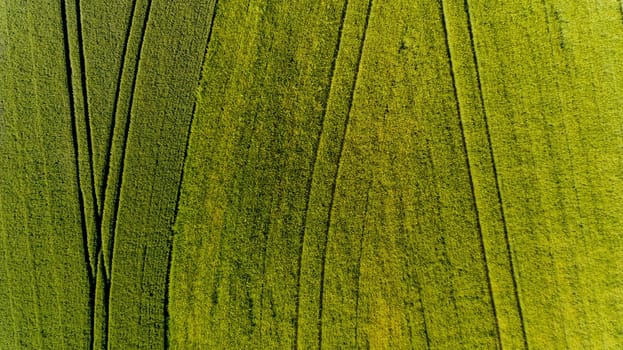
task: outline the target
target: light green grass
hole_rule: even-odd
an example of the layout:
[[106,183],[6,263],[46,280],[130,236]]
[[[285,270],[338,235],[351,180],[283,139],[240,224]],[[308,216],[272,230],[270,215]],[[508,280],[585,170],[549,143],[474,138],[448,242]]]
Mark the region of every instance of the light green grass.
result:
[[[615,305],[617,283],[608,284],[594,273],[617,260],[598,246],[610,236],[611,249],[620,253],[621,245],[613,235],[622,215],[610,204],[610,214],[598,214],[620,193],[620,110],[617,100],[598,95],[600,89],[617,88],[616,54],[621,16],[617,5],[438,2],[411,4],[407,2],[372,3],[368,19],[368,1],[331,2],[300,14],[252,1],[243,22],[236,15],[247,10],[246,2],[225,2],[219,6],[196,107],[178,219],[171,289],[172,343],[180,347],[220,347],[273,348],[611,348],[620,338],[616,319],[621,318],[618,308],[603,309],[604,305]],[[325,37],[324,29],[310,23],[334,15],[326,53],[339,45],[336,57],[297,54],[307,46],[306,37]],[[592,135],[605,165],[586,157],[588,151],[576,137]],[[300,96],[325,91],[306,107]],[[336,16],[347,6],[343,23]],[[319,86],[300,83],[301,76]],[[309,18],[306,26],[298,26],[302,18]],[[583,46],[571,55],[570,46]],[[614,271],[609,281],[620,281]],[[299,76],[290,75],[293,64]],[[594,75],[603,70],[601,82]]]
[[615,349],[623,343],[623,237],[623,65],[623,13],[620,1],[475,1],[287,0],[131,1],[44,0],[0,2],[0,349],[527,349]]

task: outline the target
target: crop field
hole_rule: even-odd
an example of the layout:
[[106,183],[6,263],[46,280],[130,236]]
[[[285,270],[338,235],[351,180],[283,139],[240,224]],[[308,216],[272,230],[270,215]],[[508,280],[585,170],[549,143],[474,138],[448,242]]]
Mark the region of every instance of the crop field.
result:
[[9,0],[0,3],[0,349],[623,349],[623,4],[618,0],[422,0],[184,0]]

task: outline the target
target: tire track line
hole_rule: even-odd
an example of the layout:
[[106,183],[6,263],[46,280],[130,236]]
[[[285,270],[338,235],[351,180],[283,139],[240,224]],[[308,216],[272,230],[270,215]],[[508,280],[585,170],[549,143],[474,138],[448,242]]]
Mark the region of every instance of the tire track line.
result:
[[107,145],[108,152],[106,152],[103,167],[104,172],[101,184],[99,197],[101,202],[99,215],[103,216],[105,201],[106,190],[110,169],[110,161],[113,143],[115,126],[117,122],[117,116],[119,107],[122,81],[126,64],[126,58],[128,51],[128,46],[134,22],[137,5],[137,0],[134,0],[133,3],[129,22],[127,27],[125,39],[123,44],[122,55],[118,74],[114,100],[114,108],[111,122],[113,127],[110,128],[110,131],[108,136]]
[[[119,69],[114,101],[113,115],[111,120],[112,124],[109,135],[107,144],[108,151],[105,156],[104,163],[104,171],[101,192],[102,203],[101,212],[102,219],[100,233],[100,249],[103,253],[104,273],[107,285],[110,281],[111,269],[111,259],[110,255],[112,250],[111,233],[114,229],[115,214],[110,212],[110,202],[114,203],[118,199],[120,188],[119,181],[120,175],[111,178],[111,171],[115,168],[119,167],[123,160],[115,153],[116,149],[113,149],[117,141],[121,142],[123,147],[124,136],[121,130],[126,130],[132,103],[128,103],[126,99],[122,102],[122,93],[127,90],[124,78],[128,74],[132,75],[132,66],[128,66],[129,42],[133,38],[132,33],[136,25],[138,1],[134,0],[133,2],[122,53],[121,64]],[[126,115],[124,119],[119,115],[123,113]],[[136,72],[137,62],[135,62],[134,67]],[[115,156],[114,163],[111,159]],[[108,196],[113,199],[107,200]],[[129,87],[131,92],[133,87]]]
[[117,220],[119,208],[120,195],[123,182],[124,169],[126,158],[127,144],[129,136],[129,132],[131,123],[131,112],[134,99],[134,94],[136,86],[139,66],[145,34],[150,12],[152,1],[148,0],[146,12],[143,22],[143,27],[138,45],[138,55],[135,64],[134,77],[133,75],[131,86],[128,106],[125,114],[126,118],[123,128],[123,132],[121,136],[121,151],[119,169],[116,175],[116,182],[114,188],[113,198],[110,199],[113,205],[110,224],[108,228],[110,234],[107,246],[108,259],[108,279],[110,280],[112,273],[112,266],[113,258],[115,233],[117,229]]
[[90,194],[93,205],[92,210],[93,220],[95,225],[93,234],[96,236],[90,239],[95,241],[89,256],[91,260],[91,277],[89,295],[90,321],[91,321],[90,332],[90,348],[95,349],[95,332],[97,324],[96,310],[97,304],[97,282],[98,257],[101,246],[101,217],[99,207],[99,200],[96,187],[94,164],[92,126],[89,112],[88,93],[86,70],[86,60],[84,46],[82,23],[81,4],[80,0],[75,0],[76,24],[79,58],[80,79],[84,117],[85,132],[89,169],[90,187]]
[[93,335],[95,316],[95,279],[92,262],[90,260],[89,240],[87,226],[84,194],[81,182],[80,171],[79,150],[77,124],[75,108],[75,103],[73,87],[73,70],[71,65],[69,35],[66,4],[66,1],[61,1],[61,17],[64,34],[64,41],[65,63],[67,74],[67,85],[69,92],[69,103],[71,119],[71,128],[74,157],[74,163],[76,170],[76,176],[75,180],[77,185],[78,202],[80,210],[80,220],[82,235],[85,265],[89,287],[89,321],[91,326],[89,344],[89,348],[93,349],[94,341],[94,333]]
[[503,225],[504,239],[506,246],[507,255],[509,260],[514,291],[521,327],[523,341],[525,349],[529,349],[529,344],[525,328],[525,324],[518,286],[517,273],[515,266],[509,238],[507,222],[500,188],[500,183],[494,154],[493,145],[491,139],[490,129],[482,87],[480,72],[480,66],[477,55],[474,38],[473,29],[473,23],[469,5],[469,0],[464,0],[464,7],[467,15],[468,29],[472,51],[473,60],[475,65],[476,77],[478,88],[478,92],[480,97],[485,127],[486,138],[489,150],[489,156],[491,157],[493,174],[495,179],[495,189],[496,193]]
[[92,265],[90,261],[90,250],[88,244],[88,233],[86,221],[85,199],[83,186],[81,185],[79,158],[79,147],[78,140],[77,121],[75,107],[75,102],[73,86],[73,70],[71,65],[68,22],[66,8],[66,1],[61,1],[61,12],[64,35],[65,64],[67,72],[67,84],[69,92],[69,97],[70,101],[69,105],[72,122],[71,129],[76,171],[76,180],[78,192],[82,231],[83,235],[83,244],[85,252],[85,264],[87,268],[87,274],[89,281],[93,281],[93,274]]
[[496,335],[498,348],[502,349],[499,320],[494,298],[487,255],[485,247],[479,210],[476,200],[475,186],[473,179],[472,168],[465,135],[465,122],[461,112],[455,75],[456,74],[450,46],[450,40],[448,32],[448,26],[446,13],[444,8],[445,4],[444,0],[438,2],[445,39],[446,54],[448,58],[449,68],[449,72],[451,77],[456,110],[459,118],[459,125],[461,133],[461,141],[465,157],[465,161],[468,171],[468,175],[470,186],[472,201],[476,216],[475,218],[480,241],[480,246],[483,260],[485,265],[486,279],[489,297],[491,301],[492,312],[495,320]]
[[320,289],[320,296],[318,322],[318,348],[322,349],[322,323],[323,313],[324,293],[325,275],[327,250],[332,217],[334,206],[335,195],[342,161],[345,141],[348,131],[348,127],[350,123],[350,118],[355,92],[360,71],[363,52],[365,44],[371,11],[372,10],[373,0],[369,0],[364,25],[362,38],[358,53],[357,66],[351,88],[351,93],[349,97],[347,113],[344,123],[344,131],[341,139],[337,164],[334,175],[335,180],[332,185],[331,192],[331,199],[329,205],[329,211],[324,240],[321,258]]
[[115,237],[118,224],[117,220],[119,211],[120,193],[122,188],[124,176],[124,167],[126,159],[127,144],[131,122],[131,113],[138,74],[140,60],[142,52],[143,44],[147,27],[150,16],[152,1],[148,0],[147,6],[143,23],[143,27],[138,47],[138,55],[135,64],[135,72],[132,83],[127,113],[122,143],[121,160],[117,177],[117,183],[115,187],[115,197],[113,201],[113,208],[112,219],[110,227],[110,234],[108,243],[109,263],[109,267],[108,280],[105,286],[105,292],[107,300],[106,305],[106,329],[105,333],[107,346],[110,347],[110,298],[112,283],[112,277],[114,257]]
[[[93,140],[91,126],[91,120],[89,112],[88,93],[86,71],[86,60],[84,50],[84,46],[82,24],[82,20],[80,0],[76,0],[75,6],[76,11],[77,34],[80,68],[80,77],[83,107],[84,112],[87,150],[91,185],[91,195],[93,199],[93,219],[94,219],[97,231],[95,233],[96,237],[102,236],[98,232],[101,228],[101,218],[99,212],[99,208],[98,195],[96,189],[96,184],[94,172]],[[97,242],[95,250],[97,253]]]
[[92,155],[89,137],[84,136],[90,134],[89,127],[86,122],[87,111],[84,88],[81,84],[82,80],[81,74],[82,70],[80,59],[81,44],[80,40],[81,34],[78,33],[78,26],[77,9],[70,6],[77,6],[77,2],[70,2],[62,0],[61,16],[65,22],[63,26],[67,37],[67,56],[71,87],[71,103],[73,110],[73,118],[76,130],[77,156],[79,165],[78,175],[81,179],[80,185],[83,197],[84,213],[84,218],[86,222],[88,253],[91,272],[94,276],[96,260],[96,246],[97,236],[96,209],[94,209],[95,201],[93,188],[89,189],[92,184],[93,175],[92,170]]
[[300,243],[298,265],[296,302],[295,311],[294,338],[293,345],[296,349],[298,343],[299,335],[300,302],[301,280],[303,257],[303,249],[305,242],[305,235],[310,202],[311,197],[313,180],[316,174],[316,166],[318,162],[320,143],[325,130],[326,117],[329,101],[334,84],[337,59],[340,49],[342,38],[342,34],[349,0],[345,0],[341,14],[340,25],[338,29],[337,40],[334,50],[330,69],[329,88],[326,96],[321,122],[321,127],[317,136],[317,142],[314,149],[314,159],[312,165],[311,172],[307,186],[307,196],[302,221],[300,234]]

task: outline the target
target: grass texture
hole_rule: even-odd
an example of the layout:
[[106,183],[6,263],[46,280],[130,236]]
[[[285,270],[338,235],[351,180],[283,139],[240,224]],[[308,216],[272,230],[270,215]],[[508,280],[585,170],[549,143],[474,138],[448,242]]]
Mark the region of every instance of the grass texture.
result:
[[623,345],[623,62],[623,7],[619,1],[333,0],[214,0],[192,1],[136,0],[45,0],[0,2],[0,349],[617,349]]

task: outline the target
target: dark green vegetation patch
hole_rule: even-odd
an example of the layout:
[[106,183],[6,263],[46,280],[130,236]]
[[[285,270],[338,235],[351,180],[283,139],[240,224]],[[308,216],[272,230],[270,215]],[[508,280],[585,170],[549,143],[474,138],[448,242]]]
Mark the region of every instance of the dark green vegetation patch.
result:
[[620,1],[537,1],[225,0],[197,1],[131,0],[43,0],[0,2],[0,349],[502,349],[615,349],[623,345],[623,13]]

